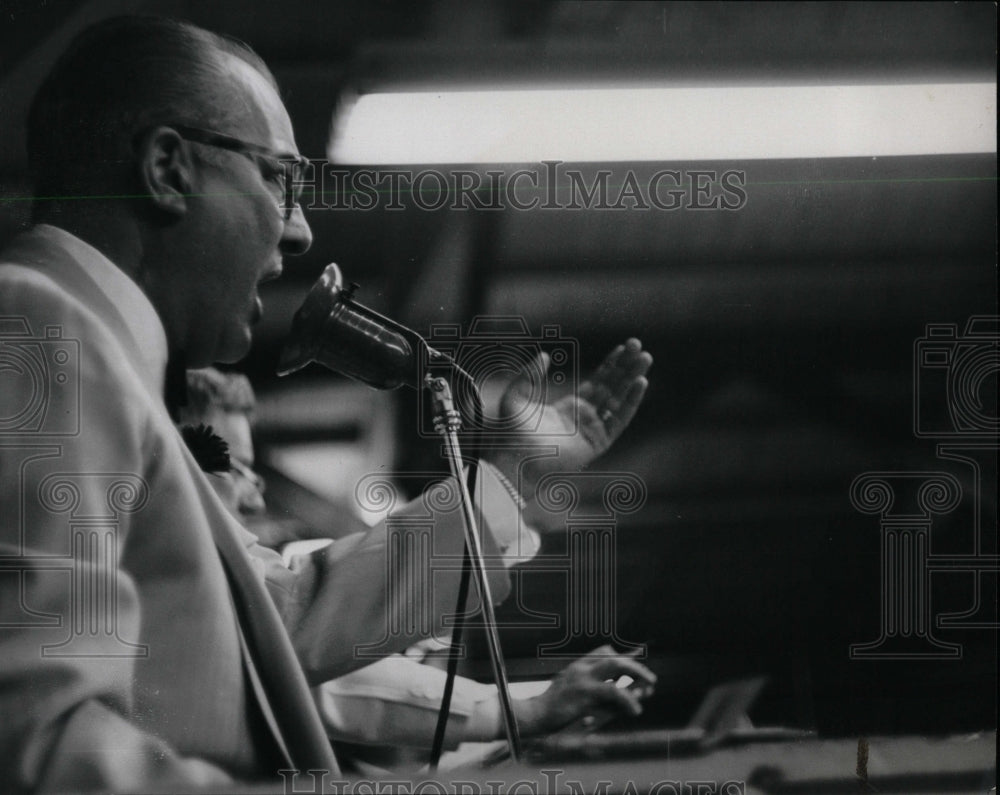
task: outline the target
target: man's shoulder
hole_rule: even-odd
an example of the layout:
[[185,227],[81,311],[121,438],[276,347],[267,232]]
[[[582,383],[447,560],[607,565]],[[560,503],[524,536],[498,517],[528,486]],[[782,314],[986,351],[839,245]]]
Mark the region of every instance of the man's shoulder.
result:
[[57,302],[65,298],[73,298],[69,285],[62,284],[58,277],[58,271],[47,266],[54,262],[68,259],[66,252],[61,250],[42,230],[35,228],[22,233],[11,240],[0,251],[0,279],[5,289],[0,298],[8,306],[23,298],[32,297],[39,301]]
[[[47,350],[57,343],[68,351],[79,388],[95,389],[100,385],[116,384],[117,390],[136,381],[129,358],[108,319],[102,316],[100,307],[88,304],[82,296],[74,293],[71,286],[60,282],[57,278],[28,264],[13,263],[0,259],[0,344],[10,349],[41,351]],[[138,397],[142,395],[137,382],[134,389],[126,390]]]
[[42,333],[43,327],[36,330],[33,326],[70,325],[76,334],[104,326],[99,316],[65,285],[52,276],[28,264],[12,262],[0,258],[0,317],[22,317],[33,333]]
[[37,318],[38,323],[71,323],[83,332],[94,327],[106,327],[107,319],[101,317],[100,301],[95,299],[96,291],[87,289],[86,266],[60,244],[57,235],[67,235],[54,228],[36,227],[15,237],[0,253],[0,316],[19,315]]
[[[106,460],[142,473],[144,452],[153,441],[150,432],[156,424],[156,411],[142,380],[114,332],[96,308],[87,305],[66,286],[45,273],[28,266],[0,261],[0,358],[21,368],[27,379],[12,376],[0,401],[0,416],[14,416],[21,412],[24,395],[37,382],[48,387],[43,395],[45,411],[39,415],[40,428],[32,434],[57,434],[64,459],[71,460],[75,454],[88,468]],[[106,459],[93,451],[109,450]]]
[[23,230],[5,241],[0,250],[0,265],[14,264],[31,265],[36,265],[54,257],[60,256],[61,251],[57,241],[60,235],[67,234],[57,228],[40,225]]

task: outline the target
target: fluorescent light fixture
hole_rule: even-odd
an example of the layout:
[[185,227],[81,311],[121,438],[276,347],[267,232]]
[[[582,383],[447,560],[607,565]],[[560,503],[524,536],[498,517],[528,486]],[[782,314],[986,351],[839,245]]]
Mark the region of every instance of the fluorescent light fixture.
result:
[[570,162],[807,158],[981,153],[996,152],[996,82],[922,84],[664,87],[432,91],[366,94],[337,115],[328,155],[332,161],[344,164],[529,163],[552,159]]

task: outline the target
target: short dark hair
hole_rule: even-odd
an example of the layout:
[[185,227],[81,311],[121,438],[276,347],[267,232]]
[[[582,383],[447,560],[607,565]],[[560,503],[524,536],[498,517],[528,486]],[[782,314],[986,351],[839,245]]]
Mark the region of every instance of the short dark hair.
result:
[[235,121],[243,110],[232,102],[232,88],[222,55],[231,54],[252,66],[277,90],[276,81],[259,56],[244,42],[204,30],[187,22],[153,17],[131,16],[104,20],[79,34],[53,68],[36,95],[29,112],[27,124],[28,161],[37,196],[66,195],[93,187],[94,176],[130,158],[132,137],[141,130],[160,123],[186,123],[193,126],[225,128],[226,121]]

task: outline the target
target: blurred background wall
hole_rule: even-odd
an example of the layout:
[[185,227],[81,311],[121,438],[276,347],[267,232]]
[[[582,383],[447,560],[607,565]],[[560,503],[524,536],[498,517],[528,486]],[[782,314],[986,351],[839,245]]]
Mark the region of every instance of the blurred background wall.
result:
[[[360,390],[316,366],[282,382],[273,371],[294,311],[327,262],[337,261],[366,303],[425,334],[484,315],[518,316],[534,339],[548,324],[579,353],[579,373],[595,365],[610,346],[632,334],[656,356],[647,402],[620,443],[596,470],[634,475],[646,488],[642,509],[614,517],[614,565],[591,573],[613,579],[615,627],[569,632],[569,573],[540,559],[526,570],[517,597],[505,609],[504,645],[518,675],[546,670],[540,643],[580,652],[606,639],[647,644],[664,683],[648,721],[683,722],[708,683],[760,671],[775,681],[763,717],[835,732],[957,729],[995,724],[996,573],[942,565],[930,578],[933,636],[963,649],[958,659],[851,659],[850,646],[880,638],[882,586],[879,516],[860,513],[849,499],[852,480],[868,471],[946,471],[963,484],[961,503],[931,527],[931,553],[956,557],[975,552],[974,523],[981,523],[978,553],[996,556],[996,491],[992,476],[979,479],[970,462],[939,457],[935,439],[915,435],[915,405],[934,428],[949,426],[948,365],[916,362],[914,353],[929,324],[957,324],[942,350],[958,351],[970,317],[996,315],[996,146],[990,152],[878,157],[568,162],[590,181],[609,170],[611,186],[664,169],[745,173],[745,205],[735,211],[566,209],[427,211],[404,195],[402,209],[309,209],[316,244],[306,256],[285,261],[284,279],[270,287],[253,352],[242,365],[261,393],[259,437],[265,462],[326,495],[313,503],[289,486],[284,510],[299,510],[319,523],[331,501],[349,498],[357,478],[384,465],[426,472],[441,469],[434,442],[419,435],[420,407],[415,395]],[[4,2],[0,34],[0,241],[29,222],[22,117],[39,80],[71,35],[94,20],[130,11],[177,16],[248,41],[271,66],[281,85],[304,155],[325,157],[334,111],[352,92],[502,82],[525,86],[588,83],[902,83],[995,82],[997,10],[990,3],[653,3],[494,0],[476,3],[295,0],[280,3],[184,0]],[[971,399],[985,416],[996,418],[996,322],[970,343],[986,352],[984,375]],[[543,551],[557,560],[568,554],[564,519],[550,519]],[[995,450],[978,453],[982,471],[996,473]]]

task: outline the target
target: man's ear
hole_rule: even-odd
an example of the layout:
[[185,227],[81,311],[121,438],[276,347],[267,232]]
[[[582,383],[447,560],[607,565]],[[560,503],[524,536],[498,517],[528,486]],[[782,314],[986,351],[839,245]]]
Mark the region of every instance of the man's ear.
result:
[[158,126],[147,131],[135,143],[140,185],[143,196],[151,202],[153,207],[178,217],[187,213],[194,177],[194,165],[189,148],[176,130],[166,126]]

